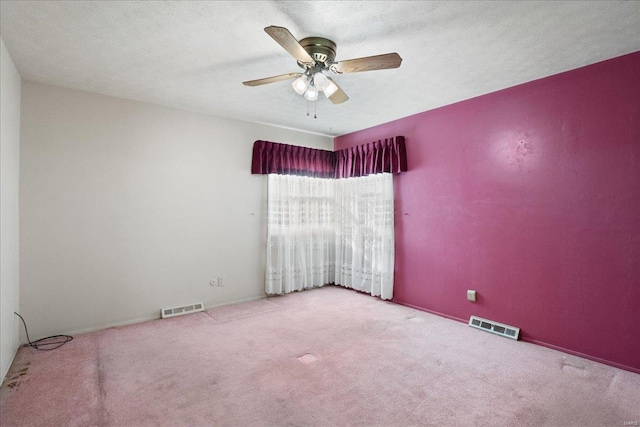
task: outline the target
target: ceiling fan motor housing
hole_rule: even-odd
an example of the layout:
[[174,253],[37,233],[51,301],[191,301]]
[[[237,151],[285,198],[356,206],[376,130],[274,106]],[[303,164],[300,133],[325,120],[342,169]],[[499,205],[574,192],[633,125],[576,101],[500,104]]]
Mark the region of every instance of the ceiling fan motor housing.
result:
[[[328,69],[330,65],[335,62],[336,52],[336,44],[332,41],[328,39],[320,37],[310,37],[299,40],[299,43],[314,60],[316,64],[320,66],[324,69]],[[308,68],[303,64],[298,61],[298,65],[304,68]]]

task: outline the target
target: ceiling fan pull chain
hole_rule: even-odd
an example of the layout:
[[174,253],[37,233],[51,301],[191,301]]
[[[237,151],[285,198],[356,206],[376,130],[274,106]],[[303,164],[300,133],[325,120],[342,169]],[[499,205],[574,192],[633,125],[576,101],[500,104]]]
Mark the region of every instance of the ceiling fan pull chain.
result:
[[307,100],[307,116],[309,116],[309,102],[311,102]]
[[317,101],[315,101],[314,104],[314,119],[317,119]]

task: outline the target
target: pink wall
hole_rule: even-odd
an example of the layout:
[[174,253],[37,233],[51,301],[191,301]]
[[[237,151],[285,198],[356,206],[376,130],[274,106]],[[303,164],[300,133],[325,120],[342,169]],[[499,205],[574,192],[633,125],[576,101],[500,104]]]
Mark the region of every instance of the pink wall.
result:
[[[405,135],[410,170],[396,178],[396,254],[395,301],[466,321],[471,314],[520,327],[523,338],[640,373],[640,56],[639,52],[430,111],[336,138],[336,150],[391,136]],[[466,289],[477,289],[479,297],[476,305],[466,301]]]

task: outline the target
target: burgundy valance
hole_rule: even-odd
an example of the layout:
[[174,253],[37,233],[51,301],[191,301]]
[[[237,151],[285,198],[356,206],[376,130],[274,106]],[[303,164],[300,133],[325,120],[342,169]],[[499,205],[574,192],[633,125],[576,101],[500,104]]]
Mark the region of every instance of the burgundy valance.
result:
[[333,152],[325,150],[290,145],[258,140],[254,143],[251,174],[273,174],[296,175],[319,177],[333,177],[334,173],[336,160]]
[[384,172],[396,174],[407,170],[407,163],[405,143],[403,135],[333,152],[325,150],[303,147],[258,140],[254,143],[251,174],[268,174],[272,173],[309,176],[342,178],[355,177]]
[[392,173],[397,174],[407,170],[407,163],[406,150],[403,136],[395,137],[377,141],[362,145],[344,149],[333,152],[336,156],[336,167],[334,177],[341,178],[356,177],[379,173]]

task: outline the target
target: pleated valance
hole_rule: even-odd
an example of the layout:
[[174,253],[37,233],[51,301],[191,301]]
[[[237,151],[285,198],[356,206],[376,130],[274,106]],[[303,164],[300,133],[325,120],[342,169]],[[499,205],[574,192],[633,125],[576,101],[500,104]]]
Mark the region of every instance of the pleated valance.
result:
[[254,143],[251,174],[277,174],[343,178],[364,176],[379,173],[398,173],[407,171],[407,160],[404,136],[398,136],[332,152],[330,151],[259,140]]
[[334,176],[335,166],[336,161],[334,153],[330,151],[284,144],[259,140],[254,142],[251,174],[274,174],[308,176],[329,178]]
[[390,173],[397,174],[401,172],[407,171],[407,161],[404,137],[399,136],[381,140],[362,145],[344,149],[333,152],[336,156],[336,166],[334,176],[336,178],[343,178],[364,176],[379,173]]

